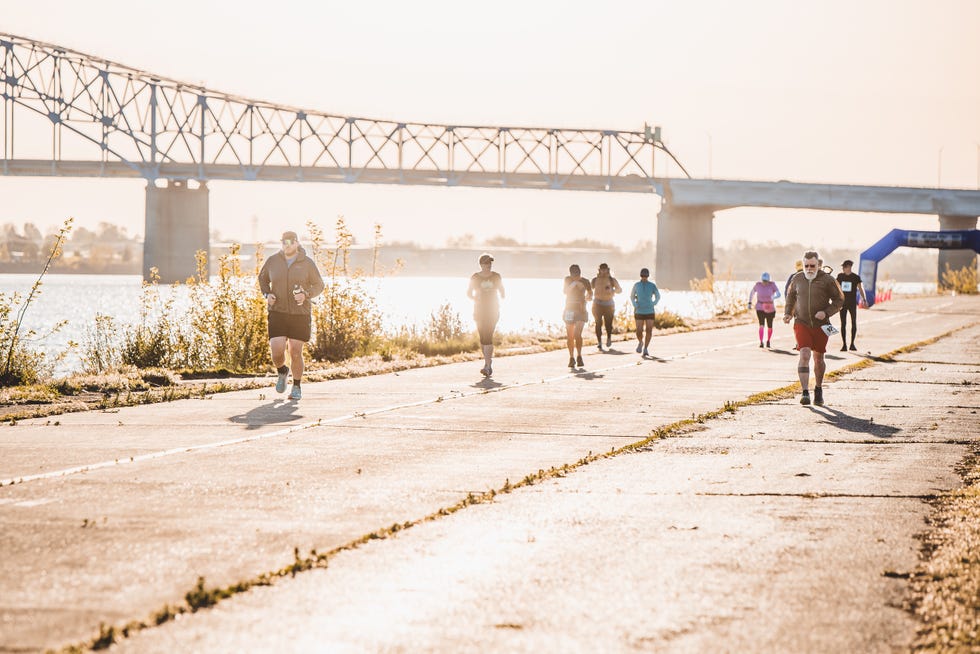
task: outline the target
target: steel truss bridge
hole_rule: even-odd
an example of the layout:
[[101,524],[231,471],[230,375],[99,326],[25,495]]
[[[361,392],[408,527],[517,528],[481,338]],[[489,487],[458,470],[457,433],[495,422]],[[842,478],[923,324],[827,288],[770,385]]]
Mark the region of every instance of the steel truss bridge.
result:
[[[980,191],[692,179],[661,140],[659,127],[638,131],[449,125],[390,121],[333,115],[244,98],[177,81],[47,43],[0,33],[0,175],[141,178],[147,180],[143,276],[156,267],[163,282],[182,280],[196,272],[195,250],[209,248],[208,180],[260,180],[545,189],[658,194],[663,200],[657,219],[656,275],[663,287],[684,287],[713,261],[713,212],[739,206],[938,214],[942,230],[975,229],[980,211]],[[940,278],[945,263],[973,265],[975,255],[940,252]],[[656,176],[658,159],[663,168],[672,160],[688,179]]]
[[[673,158],[659,138],[659,130],[633,131],[449,125],[390,121],[334,115],[248,99],[173,80],[62,47],[0,33],[0,91],[2,95],[2,173],[6,175],[163,178],[171,180],[267,180],[559,189],[653,193],[660,191],[654,174],[656,153]],[[43,153],[21,146],[22,121],[51,136]]]

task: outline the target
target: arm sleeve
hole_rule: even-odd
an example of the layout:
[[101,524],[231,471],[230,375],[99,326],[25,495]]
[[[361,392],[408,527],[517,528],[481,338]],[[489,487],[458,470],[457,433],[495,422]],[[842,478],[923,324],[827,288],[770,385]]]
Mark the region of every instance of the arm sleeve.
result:
[[271,282],[268,270],[269,263],[269,259],[266,259],[258,275],[258,279],[260,290],[263,295],[268,295],[271,291]]
[[787,285],[786,302],[784,310],[784,315],[788,316],[792,316],[796,304],[797,296],[795,285],[788,283]]
[[321,276],[315,264],[311,263],[310,270],[307,277],[308,288],[306,290],[306,294],[308,298],[313,298],[319,296],[324,290],[325,286]]

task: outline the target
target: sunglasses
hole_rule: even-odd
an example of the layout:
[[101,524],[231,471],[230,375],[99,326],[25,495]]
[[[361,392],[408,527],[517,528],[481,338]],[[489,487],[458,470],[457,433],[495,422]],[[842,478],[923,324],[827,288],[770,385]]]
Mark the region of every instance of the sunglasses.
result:
[[804,268],[809,269],[815,269],[818,267],[815,263],[814,265],[804,265]]
[[296,240],[286,238],[288,239],[282,239],[282,244],[287,246],[296,243]]

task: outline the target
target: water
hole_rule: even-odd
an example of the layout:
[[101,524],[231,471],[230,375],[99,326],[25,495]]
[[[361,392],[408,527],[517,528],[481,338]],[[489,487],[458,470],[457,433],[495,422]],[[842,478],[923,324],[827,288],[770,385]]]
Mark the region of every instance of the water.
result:
[[[66,275],[52,274],[44,277],[41,290],[26,311],[22,329],[44,334],[63,319],[68,323],[61,331],[34,343],[35,347],[49,354],[62,353],[68,346],[69,340],[82,344],[97,314],[111,315],[117,324],[132,324],[138,320],[142,295],[141,277],[137,275]],[[375,296],[385,330],[392,331],[402,326],[425,326],[434,312],[447,303],[462,318],[465,326],[472,327],[472,302],[465,296],[469,277],[392,277],[365,279],[366,288]],[[506,299],[501,302],[501,315],[498,330],[507,332],[544,331],[562,331],[561,315],[564,303],[561,280],[534,278],[504,278]],[[687,318],[706,318],[710,312],[702,294],[689,291],[662,291],[661,307]],[[22,274],[0,274],[0,291],[8,296],[15,291],[26,295],[37,276]],[[935,284],[895,284],[895,293],[935,293]],[[163,299],[176,292],[175,304],[179,307],[186,296],[186,287],[173,288],[167,286],[159,288]],[[66,374],[77,369],[80,362],[77,356],[68,356],[58,368],[57,374]],[[737,297],[747,298],[753,282],[733,282],[731,291]],[[627,301],[625,297],[635,280],[620,279],[625,292],[617,297],[617,309]]]

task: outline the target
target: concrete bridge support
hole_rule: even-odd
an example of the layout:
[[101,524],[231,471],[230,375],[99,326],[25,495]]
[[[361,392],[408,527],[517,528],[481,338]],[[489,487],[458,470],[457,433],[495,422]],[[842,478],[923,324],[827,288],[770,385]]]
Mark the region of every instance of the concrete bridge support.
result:
[[[940,288],[943,288],[943,277],[947,264],[951,270],[956,271],[966,267],[977,267],[977,254],[971,249],[958,249],[956,250],[939,250],[937,279]],[[977,228],[978,221],[977,217],[939,215],[940,230],[971,230]]]
[[666,202],[658,215],[657,230],[656,275],[655,280],[660,287],[678,290],[688,290],[690,280],[705,277],[705,263],[713,273],[713,230],[714,206],[695,206],[673,207]]
[[209,253],[209,190],[204,182],[196,189],[189,188],[185,181],[170,181],[167,187],[160,188],[151,183],[146,187],[145,232],[143,259],[143,279],[149,281],[151,268],[157,268],[160,283],[182,282],[197,273],[196,252],[201,249]]

